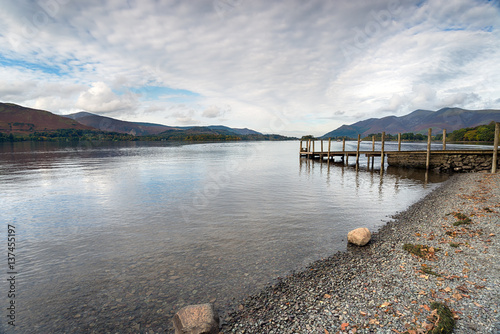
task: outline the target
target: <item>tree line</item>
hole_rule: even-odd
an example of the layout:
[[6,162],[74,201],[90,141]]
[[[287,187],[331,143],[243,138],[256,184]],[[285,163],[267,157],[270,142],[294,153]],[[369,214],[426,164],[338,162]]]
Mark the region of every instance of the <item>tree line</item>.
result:
[[210,133],[192,133],[184,131],[169,131],[157,135],[139,136],[114,132],[110,132],[91,130],[60,129],[53,131],[49,131],[35,132],[28,135],[12,134],[8,134],[0,132],[0,142],[35,141],[64,141],[68,142],[73,141],[187,141],[191,142],[210,141],[271,141],[297,139],[274,134],[261,134],[239,135],[227,132],[221,133],[214,132]]

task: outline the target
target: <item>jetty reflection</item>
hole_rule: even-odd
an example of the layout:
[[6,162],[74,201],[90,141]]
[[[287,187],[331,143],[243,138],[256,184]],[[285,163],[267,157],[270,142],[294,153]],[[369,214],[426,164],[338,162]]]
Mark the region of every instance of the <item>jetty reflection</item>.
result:
[[429,184],[433,184],[440,183],[447,180],[451,174],[424,170],[420,169],[390,166],[386,166],[383,170],[377,163],[365,164],[354,164],[346,165],[343,161],[337,162],[330,160],[315,160],[302,157],[299,160],[299,170],[301,174],[309,174],[316,173],[316,169],[319,169],[319,174],[324,177],[327,184],[343,184],[354,179],[356,188],[359,188],[360,178],[364,180],[368,174],[372,186],[376,183],[383,185],[385,179],[389,179],[394,186],[394,190],[398,190],[402,180],[409,180],[421,184],[424,189]]

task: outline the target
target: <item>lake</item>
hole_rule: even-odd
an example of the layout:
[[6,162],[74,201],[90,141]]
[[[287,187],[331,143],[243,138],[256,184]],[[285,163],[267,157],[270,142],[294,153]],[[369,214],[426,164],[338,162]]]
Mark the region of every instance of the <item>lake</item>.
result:
[[[390,216],[418,201],[448,176],[430,173],[426,178],[424,171],[387,168],[382,172],[368,169],[363,158],[359,169],[335,163],[324,163],[299,158],[299,142],[248,142],[181,144],[153,143],[92,143],[79,144],[39,143],[0,143],[1,233],[5,252],[8,225],[14,225],[16,234],[15,265],[15,313],[16,333],[163,332],[170,330],[172,316],[180,308],[189,304],[211,302],[223,313],[238,305],[238,300],[263,288],[277,278],[303,268],[312,262],[346,249],[346,235],[349,230],[363,226],[375,231],[390,220]],[[7,263],[4,259],[2,275],[2,320],[0,329],[7,333],[14,332],[7,322],[9,279]]]

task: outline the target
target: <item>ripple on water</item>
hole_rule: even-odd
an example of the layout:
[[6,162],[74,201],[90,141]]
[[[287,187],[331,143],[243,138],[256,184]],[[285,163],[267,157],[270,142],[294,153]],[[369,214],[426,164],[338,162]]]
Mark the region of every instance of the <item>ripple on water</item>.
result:
[[161,331],[171,325],[164,320],[185,304],[213,301],[219,310],[226,310],[244,296],[257,291],[276,278],[346,248],[346,232],[361,225],[377,230],[394,212],[403,210],[429,192],[443,177],[430,174],[426,184],[424,174],[414,171],[387,169],[381,177],[379,170],[370,171],[362,163],[359,169],[298,159],[297,142],[262,143],[258,142],[166,146],[138,144],[131,146],[82,148],[54,147],[20,148],[18,152],[0,151],[0,179],[3,193],[1,219],[16,224],[19,236],[19,304],[20,330],[33,329],[35,333],[60,332],[78,333],[116,331],[127,328]]

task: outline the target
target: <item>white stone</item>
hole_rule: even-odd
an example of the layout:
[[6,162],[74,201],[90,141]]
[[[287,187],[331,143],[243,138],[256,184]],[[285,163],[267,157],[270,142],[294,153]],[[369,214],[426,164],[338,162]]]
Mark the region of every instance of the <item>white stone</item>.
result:
[[348,242],[359,246],[363,246],[367,244],[371,239],[371,235],[370,231],[366,228],[358,228],[354,230],[353,230],[348,233]]

